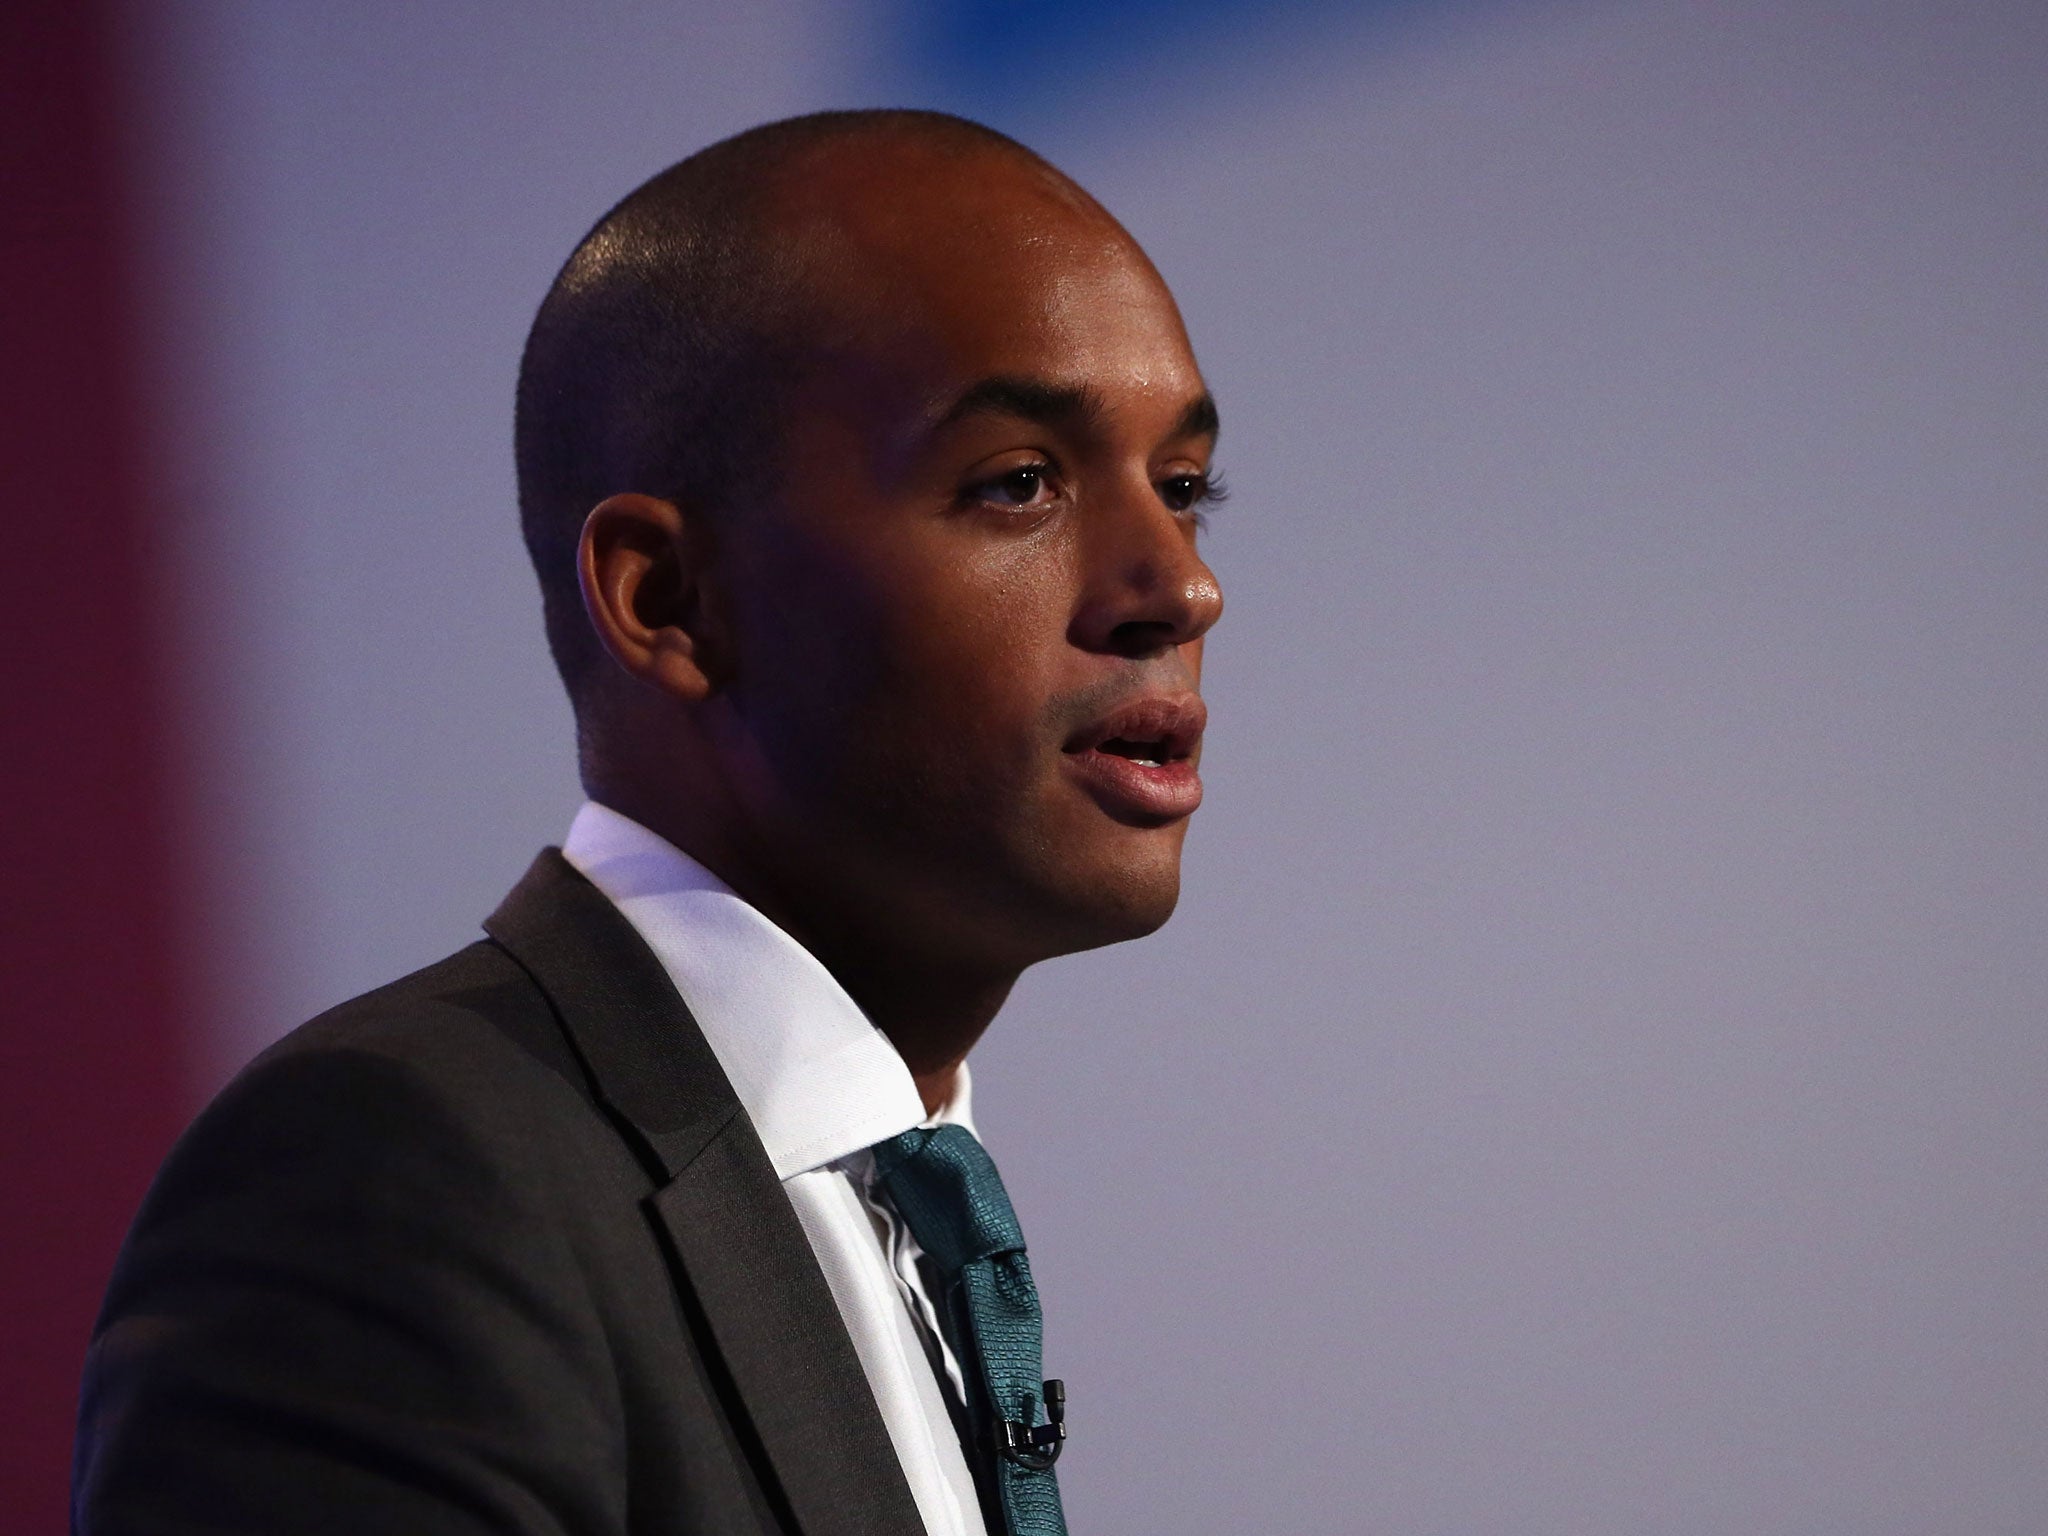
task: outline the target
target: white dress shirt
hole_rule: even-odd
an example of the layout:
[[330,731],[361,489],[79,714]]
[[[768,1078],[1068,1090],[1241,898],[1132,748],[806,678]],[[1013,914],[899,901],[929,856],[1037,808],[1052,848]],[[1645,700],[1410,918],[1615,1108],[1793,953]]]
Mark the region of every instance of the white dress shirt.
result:
[[942,1343],[916,1265],[919,1249],[873,1186],[872,1144],[921,1124],[956,1123],[973,1130],[965,1066],[953,1099],[928,1121],[914,1081],[900,1056],[816,958],[694,860],[642,825],[602,805],[585,803],[562,846],[564,856],[614,904],[654,952],[688,1006],[743,1105],[791,1202],[841,1314],[929,1536],[986,1536],[975,1489],[930,1352],[936,1351],[958,1394],[958,1367]]

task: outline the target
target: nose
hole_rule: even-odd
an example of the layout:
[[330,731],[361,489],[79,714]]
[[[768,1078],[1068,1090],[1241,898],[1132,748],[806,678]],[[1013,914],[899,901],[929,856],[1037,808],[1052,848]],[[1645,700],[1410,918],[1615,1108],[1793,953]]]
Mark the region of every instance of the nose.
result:
[[1084,593],[1071,636],[1083,648],[1145,661],[1202,638],[1221,615],[1223,599],[1217,579],[1197,551],[1191,514],[1174,514],[1148,482],[1083,521]]

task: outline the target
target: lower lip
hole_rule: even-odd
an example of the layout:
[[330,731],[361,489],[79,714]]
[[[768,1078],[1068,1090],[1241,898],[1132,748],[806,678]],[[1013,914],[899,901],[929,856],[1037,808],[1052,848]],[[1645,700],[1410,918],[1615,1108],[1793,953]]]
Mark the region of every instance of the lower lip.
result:
[[1110,813],[1155,822],[1175,821],[1188,816],[1201,804],[1203,790],[1199,774],[1191,760],[1177,760],[1152,766],[1096,749],[1068,754],[1066,760]]

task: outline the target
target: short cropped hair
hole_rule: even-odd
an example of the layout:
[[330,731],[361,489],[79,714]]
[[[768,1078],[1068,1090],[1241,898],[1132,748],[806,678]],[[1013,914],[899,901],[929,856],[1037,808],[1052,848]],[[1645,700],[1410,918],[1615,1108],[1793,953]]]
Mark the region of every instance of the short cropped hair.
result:
[[943,149],[996,151],[1042,161],[1014,140],[968,120],[924,110],[822,112],[762,125],[710,146],[651,178],[604,215],[569,256],[539,309],[522,356],[515,411],[515,445],[523,535],[540,583],[549,647],[574,704],[605,660],[583,611],[575,566],[581,527],[590,509],[609,495],[637,490],[717,515],[775,490],[782,408],[814,317],[801,261],[762,216],[765,191],[809,149],[849,138],[910,139]]

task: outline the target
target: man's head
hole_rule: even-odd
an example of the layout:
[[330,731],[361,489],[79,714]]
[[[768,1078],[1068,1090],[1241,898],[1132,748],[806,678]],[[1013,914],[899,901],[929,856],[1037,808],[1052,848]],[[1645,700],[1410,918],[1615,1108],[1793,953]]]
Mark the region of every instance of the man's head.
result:
[[1221,597],[1194,548],[1216,420],[1169,294],[1135,243],[1088,195],[1013,141],[961,120],[922,113],[856,113],[776,123],[714,146],[644,185],[603,220],[568,262],[537,319],[521,373],[518,436],[523,522],[547,602],[550,639],[577,710],[588,787],[696,855],[825,957],[888,947],[931,972],[992,973],[1151,930],[1172,910],[1186,819],[1198,797],[1199,655]]

